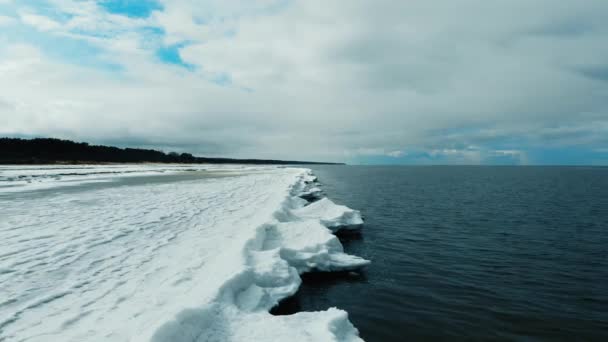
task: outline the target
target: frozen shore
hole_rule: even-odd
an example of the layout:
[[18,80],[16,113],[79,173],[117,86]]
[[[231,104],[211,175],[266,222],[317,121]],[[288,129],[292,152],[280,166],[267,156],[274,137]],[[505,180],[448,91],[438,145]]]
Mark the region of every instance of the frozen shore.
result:
[[358,212],[324,198],[311,204],[299,197],[304,194],[317,191],[314,176],[306,169],[266,167],[240,169],[234,176],[149,185],[124,186],[22,197],[9,191],[0,197],[0,215],[9,219],[0,222],[0,291],[9,295],[0,304],[0,341],[196,341],[359,341],[358,332],[349,321],[347,312],[334,308],[319,312],[303,312],[288,316],[274,316],[267,312],[280,301],[294,294],[300,285],[302,273],[350,270],[364,267],[369,261],[344,253],[340,241],[331,233],[340,229],[361,227],[362,221]]

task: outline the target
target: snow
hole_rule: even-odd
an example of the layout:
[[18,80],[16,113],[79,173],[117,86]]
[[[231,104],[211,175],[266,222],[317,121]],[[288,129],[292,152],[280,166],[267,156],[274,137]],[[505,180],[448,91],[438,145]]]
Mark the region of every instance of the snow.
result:
[[[267,312],[282,300],[294,294],[301,283],[300,274],[305,272],[351,270],[366,266],[370,261],[345,254],[339,241],[328,229],[359,222],[359,213],[325,199],[309,204],[299,197],[316,179],[309,170],[277,167],[136,165],[132,166],[70,166],[68,172],[58,167],[0,168],[0,178],[7,182],[22,182],[15,175],[37,176],[49,191],[37,192],[40,188],[25,184],[0,187],[0,295],[0,341],[253,341],[360,341],[356,328],[349,322],[347,312],[334,308],[318,312],[303,312],[287,316],[273,316]],[[69,193],[60,190],[69,185],[53,176],[65,173],[78,173],[80,188]],[[128,182],[134,178],[160,173],[168,181],[154,184]],[[89,183],[86,177],[111,182],[128,177],[126,181],[110,187]],[[200,172],[201,178],[171,181],[179,173]]]
[[35,165],[31,166],[13,165],[0,165],[0,193],[31,191],[55,188],[57,187],[74,186],[92,183],[101,183],[115,181],[119,178],[174,174],[182,172],[220,171],[231,173],[231,172],[252,171],[260,168],[255,166],[239,165],[223,166],[210,164],[143,164],[91,165]]
[[324,198],[307,206],[293,210],[293,214],[301,219],[316,219],[320,220],[320,223],[329,228],[335,232],[342,230],[357,230],[363,225],[363,221],[360,212],[341,205],[336,204],[327,198]]
[[345,254],[341,244],[337,238],[324,226],[317,220],[305,220],[307,221],[281,223],[273,227],[267,231],[267,239],[264,247],[268,249],[278,248],[280,257],[285,260],[294,267],[301,273],[313,270],[326,271],[342,271],[356,269],[366,265],[370,262],[358,257]]
[[311,202],[314,201],[321,199],[323,197],[322,190],[318,187],[315,186],[303,192],[299,195],[299,197]]

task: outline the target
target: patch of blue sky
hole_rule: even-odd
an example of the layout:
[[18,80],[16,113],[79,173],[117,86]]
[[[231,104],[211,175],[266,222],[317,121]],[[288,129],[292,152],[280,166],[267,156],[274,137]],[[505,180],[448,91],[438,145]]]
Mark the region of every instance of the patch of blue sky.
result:
[[12,17],[16,17],[17,15],[15,8],[4,3],[0,2],[0,15],[2,15]]
[[[119,29],[105,30],[71,29],[70,33],[77,35],[72,37],[38,30],[17,20],[12,25],[6,26],[0,32],[0,38],[3,44],[29,44],[38,48],[49,58],[57,61],[109,71],[123,71],[121,63],[113,62],[102,46],[95,44],[84,39],[79,39],[75,36],[90,37],[105,39],[112,39],[125,32]],[[19,7],[12,5],[0,4],[0,14],[18,19],[20,13],[30,13],[44,16],[60,23],[67,22],[70,18],[69,14],[63,13],[50,2],[46,0],[24,0],[19,2]],[[151,26],[145,26],[134,29],[141,38],[141,49],[149,50],[152,55],[162,43],[162,38],[165,33],[161,27]],[[187,63],[182,63],[185,67],[190,67]],[[147,8],[156,8],[152,5]]]
[[66,63],[110,71],[119,71],[123,69],[121,65],[105,58],[103,49],[84,40],[62,36],[58,36],[41,32],[28,26],[21,25],[16,27],[11,28],[7,31],[3,32],[7,43],[13,43],[17,44],[26,43],[36,47],[42,51],[50,59]]
[[[543,148],[527,146],[522,146],[521,152],[526,160],[522,160],[519,155],[513,154],[493,154],[491,149],[482,154],[481,164],[488,165],[519,165],[523,164],[530,165],[589,165],[608,166],[608,151],[600,150],[596,150],[584,147],[561,147]],[[359,156],[350,161],[354,164],[371,165],[438,165],[461,164],[477,164],[465,159],[455,159],[450,155],[436,154],[422,151],[412,152],[408,151],[408,154],[397,158],[382,155]]]
[[152,12],[158,10],[162,10],[163,8],[162,4],[156,0],[98,0],[98,5],[110,13],[122,15],[134,18],[144,18],[149,17]]
[[142,47],[153,50],[161,44],[161,40],[165,33],[162,28],[153,26],[145,26],[134,29],[125,30],[115,29],[106,31],[93,29],[71,29],[70,32],[77,35],[106,39],[111,39],[117,37],[126,32],[137,32],[141,37]]
[[41,15],[60,23],[64,23],[71,19],[74,15],[62,11],[49,1],[45,0],[20,0],[18,3],[19,6],[10,3],[0,6],[0,13],[6,9],[6,14],[18,16],[20,12],[31,13]]
[[393,158],[388,156],[380,155],[374,155],[372,156],[360,156],[355,158],[351,163],[361,165],[398,165],[409,164],[405,158]]
[[191,71],[195,69],[194,65],[187,63],[182,59],[180,54],[179,49],[187,45],[187,43],[180,43],[167,46],[162,46],[156,50],[156,55],[159,60],[163,63],[167,64],[171,64],[186,68]]
[[228,86],[232,85],[232,78],[230,74],[226,73],[218,73],[212,78],[212,82],[218,85],[224,86]]
[[[195,24],[200,25],[207,25],[213,22],[217,24],[230,23],[242,17],[262,17],[275,15],[286,10],[289,6],[293,4],[294,0],[275,0],[265,2],[262,4],[258,4],[254,2],[243,2],[244,5],[227,12],[219,11],[211,7],[202,15],[197,15],[193,17]],[[237,31],[233,28],[228,28],[222,33],[227,37],[231,37],[236,36]]]
[[271,15],[276,14],[284,10],[288,7],[293,3],[293,0],[275,0],[277,1],[270,2],[265,5],[261,9],[257,10],[255,14],[262,15]]
[[145,26],[140,29],[142,33],[145,33],[150,35],[154,35],[161,36],[165,34],[165,30],[161,27],[151,26]]
[[419,151],[412,151],[408,150],[408,153],[398,157],[396,157],[385,155],[363,155],[355,157],[352,162],[353,164],[370,165],[405,165],[428,164],[432,164],[434,157],[425,152]]
[[370,165],[475,165],[480,163],[490,165],[517,165],[522,164],[519,154],[508,154],[492,153],[492,149],[486,150],[474,151],[479,153],[481,160],[469,159],[466,154],[467,150],[462,150],[463,154],[457,154],[436,152],[434,153],[427,150],[420,149],[416,150],[408,149],[407,153],[400,156],[376,155],[371,155],[359,156],[353,161],[357,164]]
[[489,155],[485,156],[483,160],[482,159],[483,164],[490,165],[522,165],[527,164],[527,160],[522,158],[519,154],[511,154],[507,153],[503,154],[494,154],[490,153]]
[[547,165],[608,165],[608,153],[587,148],[581,147],[556,147],[552,148],[533,148],[528,150],[527,154],[530,164]]
[[143,49],[149,50],[153,52],[157,50],[159,46],[162,46],[162,40],[165,34],[164,28],[153,26],[146,26],[144,27],[137,28],[137,32],[140,37],[140,44]]

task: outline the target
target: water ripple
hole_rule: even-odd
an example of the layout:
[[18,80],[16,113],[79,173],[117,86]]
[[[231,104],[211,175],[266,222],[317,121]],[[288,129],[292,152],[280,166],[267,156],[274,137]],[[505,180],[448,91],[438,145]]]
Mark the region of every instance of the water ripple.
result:
[[608,168],[528,167],[364,167],[323,166],[314,168],[327,194],[341,203],[361,209],[366,221],[362,239],[343,242],[346,251],[373,260],[362,281],[306,281],[295,299],[300,310],[318,310],[333,306],[348,310],[351,319],[367,341],[389,341],[442,339],[515,340],[608,340],[608,179]]

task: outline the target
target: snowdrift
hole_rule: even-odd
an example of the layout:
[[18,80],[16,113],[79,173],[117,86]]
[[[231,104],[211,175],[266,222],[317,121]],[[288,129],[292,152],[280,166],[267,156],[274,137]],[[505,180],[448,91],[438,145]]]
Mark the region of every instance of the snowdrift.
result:
[[301,208],[293,210],[293,214],[301,219],[318,220],[325,226],[335,232],[342,230],[358,230],[363,225],[363,221],[360,212],[341,205],[337,205],[327,198],[323,198],[323,199]]

